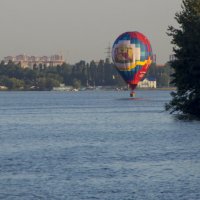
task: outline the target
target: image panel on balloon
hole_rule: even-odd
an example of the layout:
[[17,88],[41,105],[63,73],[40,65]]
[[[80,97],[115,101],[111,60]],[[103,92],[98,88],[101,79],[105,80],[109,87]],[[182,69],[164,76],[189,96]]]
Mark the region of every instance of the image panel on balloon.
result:
[[126,45],[122,44],[115,48],[114,53],[114,59],[116,63],[120,63],[125,64],[134,62],[133,61],[133,49],[130,47]]

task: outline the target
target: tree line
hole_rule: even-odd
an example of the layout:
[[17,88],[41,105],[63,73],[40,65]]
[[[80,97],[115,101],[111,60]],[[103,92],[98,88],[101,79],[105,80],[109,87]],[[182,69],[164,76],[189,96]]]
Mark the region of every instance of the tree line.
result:
[[[101,60],[97,63],[93,61],[87,64],[84,60],[72,65],[65,63],[59,66],[55,67],[47,67],[40,64],[39,66],[34,65],[33,69],[26,68],[22,68],[20,64],[14,64],[11,60],[6,64],[2,61],[0,64],[0,86],[4,86],[11,90],[52,90],[53,87],[59,87],[60,83],[67,85],[73,86],[75,88],[86,87],[93,86],[91,87],[101,86],[105,86],[122,87],[126,86],[125,82],[122,79],[115,68],[113,62],[112,64],[107,58],[105,61]],[[147,77],[152,77],[156,78],[158,87],[169,87],[170,77],[170,66],[166,64],[164,67],[157,67],[155,63],[153,63],[150,68],[146,76]]]

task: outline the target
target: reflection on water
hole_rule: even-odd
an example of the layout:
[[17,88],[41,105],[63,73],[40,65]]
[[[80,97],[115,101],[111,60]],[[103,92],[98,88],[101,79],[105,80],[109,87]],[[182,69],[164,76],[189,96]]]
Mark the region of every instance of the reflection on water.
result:
[[87,199],[113,199],[117,200],[128,199],[174,199],[178,200],[187,199],[200,199],[200,123],[196,121],[179,121],[164,111],[164,104],[170,100],[169,91],[137,91],[137,99],[130,99],[128,92],[96,91],[71,93],[57,92],[0,92],[0,199],[67,199],[72,200]]

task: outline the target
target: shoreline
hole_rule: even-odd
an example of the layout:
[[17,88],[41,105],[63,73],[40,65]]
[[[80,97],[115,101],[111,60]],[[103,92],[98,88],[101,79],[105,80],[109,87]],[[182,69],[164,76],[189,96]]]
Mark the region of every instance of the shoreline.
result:
[[[19,90],[21,89],[17,90],[9,90],[3,89],[5,90],[0,90],[0,92],[39,92],[37,91],[42,92],[52,91],[57,92],[75,92],[72,90],[73,91],[60,90],[62,91],[52,90],[21,90],[23,89]],[[118,89],[118,87],[114,87],[116,88],[107,88],[97,89],[93,88],[95,89],[91,89],[81,90],[81,89],[76,91],[76,92],[78,91],[82,91],[80,92],[85,91],[130,91],[127,89]],[[174,87],[164,87],[162,88],[138,88],[134,89],[137,91],[138,90],[148,90],[146,91],[152,90],[156,90],[171,91],[176,90],[176,88]]]

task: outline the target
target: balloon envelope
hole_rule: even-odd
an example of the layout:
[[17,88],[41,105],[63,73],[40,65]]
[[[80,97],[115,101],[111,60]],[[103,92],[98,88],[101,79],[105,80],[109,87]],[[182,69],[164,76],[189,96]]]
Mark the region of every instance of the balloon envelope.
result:
[[116,68],[124,80],[128,83],[132,90],[136,87],[139,81],[143,78],[152,62],[152,49],[149,40],[142,33],[138,32],[126,32],[122,34],[116,39],[116,40],[113,45],[112,52],[112,58]]

